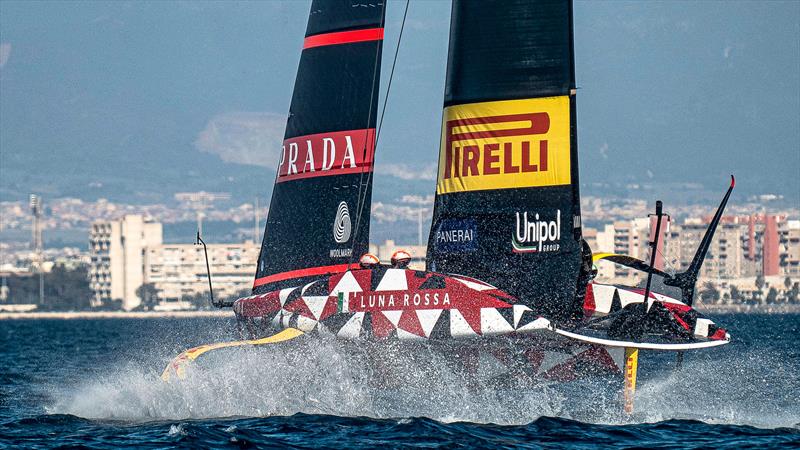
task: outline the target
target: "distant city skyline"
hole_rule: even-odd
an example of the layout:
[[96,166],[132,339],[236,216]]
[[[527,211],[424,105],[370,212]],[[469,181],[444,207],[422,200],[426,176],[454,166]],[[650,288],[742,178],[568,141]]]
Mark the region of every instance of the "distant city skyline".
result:
[[[125,193],[142,202],[157,200],[160,191],[226,191],[243,198],[264,197],[271,189],[310,2],[66,2],[42,3],[2,1],[0,11],[0,200],[17,200],[30,191],[91,199]],[[593,2],[577,1],[574,8],[578,99],[578,136],[583,194],[590,196],[601,183],[661,183],[695,183],[723,190],[729,173],[737,174],[739,191],[747,194],[774,193],[800,200],[800,2]],[[412,194],[432,193],[439,142],[450,2],[411,2],[376,161],[376,193],[405,188]],[[383,74],[387,76],[397,40],[403,2],[388,2]]]
[[[206,305],[207,285],[196,278],[206,270],[203,254],[193,242],[166,243],[163,219],[175,219],[164,215],[118,213],[112,218],[92,219],[91,226],[82,230],[84,239],[88,235],[89,249],[67,248],[45,250],[41,272],[33,265],[40,256],[28,247],[0,242],[0,278],[10,277],[13,289],[0,287],[0,311],[27,311],[37,308],[96,308],[134,310],[143,308],[164,311],[191,309]],[[779,293],[790,303],[797,303],[800,272],[800,220],[786,214],[738,213],[732,211],[724,219],[711,246],[700,274],[698,300],[731,305],[743,302],[753,305],[777,304]],[[648,252],[647,240],[654,225],[641,201],[619,210],[596,198],[587,208],[595,221],[594,226],[584,225],[584,237],[596,254],[626,254],[645,260]],[[258,241],[240,238],[224,242],[209,242],[208,249],[214,270],[214,293],[220,297],[230,297],[250,290],[260,247]],[[679,219],[669,216],[661,229],[663,246],[655,262],[657,268],[670,272],[685,268],[692,259],[710,218],[690,215]],[[47,283],[52,283],[59,272],[77,271],[85,297],[49,304],[40,296],[36,299],[35,287],[24,279],[34,273],[49,274]],[[407,234],[400,240],[371,238],[370,253],[387,262],[397,249],[404,249],[412,255],[412,268],[424,269],[427,245],[424,240],[414,243]],[[597,261],[597,279],[604,283],[636,285],[643,281],[644,273],[607,262]],[[15,303],[27,301],[34,304],[3,305],[3,301],[10,299]],[[404,224],[394,222],[393,227],[414,228],[406,220]]]

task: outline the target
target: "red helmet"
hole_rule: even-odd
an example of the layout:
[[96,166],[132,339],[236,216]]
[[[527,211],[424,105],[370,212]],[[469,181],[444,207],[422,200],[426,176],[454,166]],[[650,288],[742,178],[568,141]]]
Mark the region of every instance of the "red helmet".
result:
[[392,255],[391,259],[391,263],[393,267],[398,268],[406,268],[410,264],[412,257],[407,251],[403,250],[398,250]]
[[376,267],[380,264],[380,260],[374,255],[370,253],[366,253],[360,257],[359,263],[362,268],[372,268]]

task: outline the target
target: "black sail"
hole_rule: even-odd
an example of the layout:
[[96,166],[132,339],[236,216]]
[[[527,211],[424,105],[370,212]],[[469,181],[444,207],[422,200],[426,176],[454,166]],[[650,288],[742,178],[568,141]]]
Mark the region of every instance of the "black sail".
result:
[[254,292],[263,292],[297,284],[308,278],[343,271],[352,265],[354,257],[368,251],[371,192],[370,173],[373,167],[377,105],[384,20],[384,1],[313,0],[296,79],[285,134],[254,285]]
[[427,253],[428,269],[436,271],[468,275],[496,285],[521,299],[540,313],[554,319],[566,319],[572,314],[581,258],[581,233],[575,115],[575,84],[572,21],[572,3],[568,0],[536,0],[475,1],[455,0],[452,11],[441,143],[434,215]]

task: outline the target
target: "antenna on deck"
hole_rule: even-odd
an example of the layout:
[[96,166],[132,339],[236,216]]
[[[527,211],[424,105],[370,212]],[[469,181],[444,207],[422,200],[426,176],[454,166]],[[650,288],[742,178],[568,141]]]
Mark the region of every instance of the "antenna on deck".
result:
[[650,306],[649,297],[653,273],[655,268],[656,256],[658,252],[658,246],[661,239],[661,223],[664,216],[670,217],[663,213],[663,205],[662,201],[658,200],[656,202],[656,214],[655,212],[656,221],[655,232],[653,236],[653,240],[648,243],[651,249],[649,266],[647,272],[647,278],[644,296],[644,302],[647,306],[648,311]]
[[209,289],[210,301],[211,305],[215,307],[220,308],[224,306],[222,302],[218,302],[214,299],[210,268],[206,243],[205,243],[201,237],[199,228],[196,235],[196,240],[195,245],[199,245],[202,244],[203,246],[207,270],[207,274]]

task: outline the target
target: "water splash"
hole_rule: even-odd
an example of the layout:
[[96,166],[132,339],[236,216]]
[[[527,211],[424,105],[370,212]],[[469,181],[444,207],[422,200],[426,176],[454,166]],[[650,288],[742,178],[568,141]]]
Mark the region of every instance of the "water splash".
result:
[[[687,418],[709,422],[754,425],[764,427],[794,426],[798,421],[797,372],[779,374],[780,360],[757,353],[729,353],[725,358],[690,358],[680,373],[660,373],[652,377],[642,372],[635,416],[626,416],[620,412],[619,391],[621,380],[588,380],[562,385],[543,385],[522,389],[499,389],[488,379],[476,379],[447,364],[442,355],[429,349],[397,344],[356,344],[322,338],[257,349],[233,349],[203,356],[185,381],[162,383],[156,370],[131,364],[85,380],[73,388],[53,388],[48,414],[66,414],[95,419],[119,419],[128,421],[175,420],[226,417],[259,417],[300,413],[381,418],[428,417],[445,423],[458,421],[504,424],[527,424],[542,416],[574,419],[590,423],[617,424]],[[154,368],[164,362],[153,361]]]
[[72,388],[53,389],[51,395],[56,399],[47,409],[48,413],[69,414],[93,419],[152,420],[246,416],[290,415],[298,413],[385,418],[426,416],[440,420],[506,423],[525,423],[544,415],[558,415],[563,397],[545,386],[516,396],[513,407],[509,407],[508,394],[494,390],[488,380],[466,380],[462,373],[445,362],[441,354],[400,345],[357,345],[331,339],[316,339],[277,347],[254,349],[233,349],[203,356],[185,381],[162,383],[156,371],[132,365],[115,369],[89,379]]
[[744,352],[729,351],[722,354],[687,360],[682,370],[663,373],[642,384],[637,395],[637,409],[643,412],[644,421],[651,422],[673,419],[694,419],[708,423],[750,425],[764,428],[795,427],[800,426],[800,375],[796,361],[787,360],[786,356],[752,350]]

